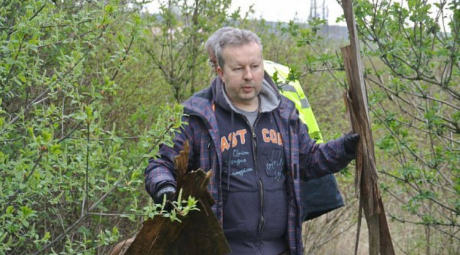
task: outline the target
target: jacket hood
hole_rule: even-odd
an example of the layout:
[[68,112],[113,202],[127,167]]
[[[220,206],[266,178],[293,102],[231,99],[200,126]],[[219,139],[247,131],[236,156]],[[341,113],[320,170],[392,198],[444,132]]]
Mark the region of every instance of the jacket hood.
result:
[[[259,94],[260,104],[260,112],[270,112],[276,109],[280,104],[281,100],[281,96],[270,77],[264,72],[264,78],[261,90]],[[232,104],[225,90],[225,85],[220,77],[216,77],[212,82],[213,92],[216,104],[223,108],[227,110],[232,110],[235,112],[242,112]]]
[[[215,103],[227,110],[235,110],[231,105],[224,91],[224,86],[223,82],[219,77],[215,77],[211,83],[210,86],[196,93],[184,102],[184,114],[190,114],[197,115],[202,118],[205,119],[209,129],[217,128],[215,121],[214,111],[213,108]],[[260,94],[261,100],[261,111],[264,112],[271,111],[279,107],[281,117],[285,119],[289,119],[293,117],[292,114],[296,114],[294,103],[280,94],[276,86],[268,74],[264,72],[264,80]]]

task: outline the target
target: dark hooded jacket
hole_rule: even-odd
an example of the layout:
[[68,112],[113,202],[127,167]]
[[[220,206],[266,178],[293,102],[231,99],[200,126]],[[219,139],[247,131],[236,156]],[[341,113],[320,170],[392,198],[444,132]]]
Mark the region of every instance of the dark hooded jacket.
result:
[[[173,148],[162,144],[157,159],[149,159],[149,164],[145,172],[145,183],[147,191],[153,196],[159,187],[167,183],[176,185],[174,173],[174,157],[183,149],[183,145],[186,140],[190,142],[189,161],[189,170],[202,169],[214,172],[208,187],[209,191],[216,202],[213,206],[213,211],[223,226],[226,213],[231,213],[224,209],[224,195],[228,195],[223,184],[230,187],[233,180],[239,183],[237,179],[230,180],[230,185],[223,177],[229,170],[225,172],[228,165],[224,165],[225,160],[222,151],[221,133],[218,120],[225,111],[233,111],[231,107],[224,108],[226,103],[222,103],[223,85],[221,79],[216,78],[209,87],[199,92],[184,102],[184,113],[183,122],[186,122],[177,133],[173,141]],[[264,80],[268,81],[262,88],[261,94],[271,91],[276,94],[277,104],[270,111],[270,118],[276,125],[276,137],[280,140],[282,164],[283,187],[286,201],[279,201],[287,211],[282,213],[287,227],[285,235],[287,246],[291,254],[303,254],[302,240],[301,236],[302,222],[300,195],[300,180],[309,180],[321,177],[338,171],[343,168],[353,159],[354,155],[347,154],[344,149],[342,137],[324,144],[317,144],[309,137],[306,125],[299,120],[298,114],[293,103],[278,93],[271,79],[266,75]],[[234,139],[230,136],[230,148]],[[253,226],[260,227],[260,222]],[[277,171],[275,175],[280,176]]]

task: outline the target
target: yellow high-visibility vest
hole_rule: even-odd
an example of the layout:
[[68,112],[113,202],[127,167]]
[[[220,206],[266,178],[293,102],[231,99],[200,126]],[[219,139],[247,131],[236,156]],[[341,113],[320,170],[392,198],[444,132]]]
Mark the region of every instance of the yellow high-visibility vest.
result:
[[318,144],[319,143],[323,143],[323,139],[318,125],[314,115],[312,109],[304,92],[298,80],[288,82],[287,79],[289,72],[289,67],[268,60],[264,60],[264,68],[266,73],[272,77],[277,72],[278,84],[278,88],[280,89],[280,93],[289,99],[294,103],[296,108],[299,112],[299,117],[302,122],[306,124],[308,128],[308,132],[311,138],[316,140]]

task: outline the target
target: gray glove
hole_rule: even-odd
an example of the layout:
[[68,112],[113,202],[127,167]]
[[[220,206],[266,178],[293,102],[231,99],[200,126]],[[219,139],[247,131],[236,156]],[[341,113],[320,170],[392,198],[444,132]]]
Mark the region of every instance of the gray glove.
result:
[[175,196],[176,190],[175,186],[174,186],[170,184],[166,184],[161,186],[160,187],[153,198],[155,203],[162,203],[164,198],[165,196],[166,198],[166,200],[170,202],[173,201]]

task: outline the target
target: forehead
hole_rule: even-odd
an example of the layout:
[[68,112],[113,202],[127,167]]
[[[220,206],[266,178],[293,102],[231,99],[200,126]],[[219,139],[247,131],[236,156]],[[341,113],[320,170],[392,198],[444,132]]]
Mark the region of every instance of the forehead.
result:
[[262,60],[262,49],[258,44],[254,42],[250,42],[242,45],[229,45],[223,49],[222,54],[226,62],[234,64],[241,63],[245,63],[249,61],[258,61]]

